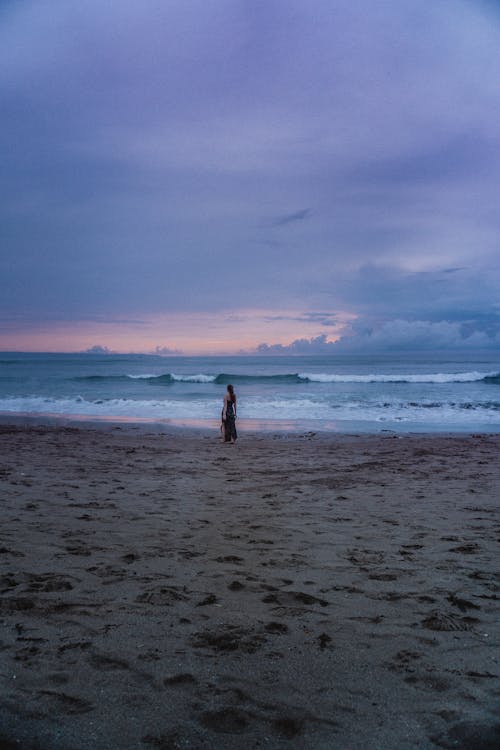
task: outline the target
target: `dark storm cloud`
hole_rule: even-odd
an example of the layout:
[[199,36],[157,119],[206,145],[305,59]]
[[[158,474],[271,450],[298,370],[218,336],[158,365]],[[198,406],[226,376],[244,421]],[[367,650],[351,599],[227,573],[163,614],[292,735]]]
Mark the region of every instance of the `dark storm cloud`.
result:
[[381,327],[389,320],[463,321],[479,330],[496,325],[498,310],[500,148],[497,117],[500,70],[500,16],[491,4],[452,0],[430,6],[413,0],[306,3],[280,0],[250,3],[231,0],[102,4],[96,0],[29,0],[0,5],[0,146],[2,153],[0,220],[0,312],[6,321],[20,313],[34,320],[141,320],[143,316],[171,311],[207,311],[249,309],[303,310],[321,329],[335,319],[328,310],[343,310]]

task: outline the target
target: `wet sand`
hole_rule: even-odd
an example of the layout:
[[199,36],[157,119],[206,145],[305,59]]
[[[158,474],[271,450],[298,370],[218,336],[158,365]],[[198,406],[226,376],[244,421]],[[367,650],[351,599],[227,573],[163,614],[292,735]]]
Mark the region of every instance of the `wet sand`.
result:
[[492,750],[500,746],[498,559],[500,475],[500,436],[393,436],[245,434],[237,445],[222,445],[214,433],[177,430],[164,434],[124,428],[5,426],[0,426],[0,479],[2,510],[0,533],[0,748],[59,750],[299,748],[347,750],[453,748]]

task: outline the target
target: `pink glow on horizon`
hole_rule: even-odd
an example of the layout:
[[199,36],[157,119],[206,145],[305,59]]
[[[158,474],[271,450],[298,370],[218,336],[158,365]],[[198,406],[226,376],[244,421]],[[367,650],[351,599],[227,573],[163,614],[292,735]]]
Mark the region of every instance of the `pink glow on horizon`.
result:
[[356,317],[347,313],[339,316],[337,324],[326,327],[316,320],[308,320],[304,312],[293,310],[258,310],[254,309],[213,313],[173,313],[166,315],[144,317],[137,321],[112,322],[83,320],[70,323],[54,321],[12,324],[12,331],[0,333],[0,351],[15,351],[75,352],[84,351],[94,346],[101,346],[115,352],[153,353],[159,346],[187,355],[234,354],[242,350],[253,350],[261,343],[281,343],[286,345],[299,338],[310,338],[326,332],[330,341],[337,341],[346,322]]

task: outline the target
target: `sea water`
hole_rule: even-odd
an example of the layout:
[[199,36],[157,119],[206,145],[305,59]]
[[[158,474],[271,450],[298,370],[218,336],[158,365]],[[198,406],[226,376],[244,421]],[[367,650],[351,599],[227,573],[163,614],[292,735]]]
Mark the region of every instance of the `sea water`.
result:
[[0,353],[0,412],[40,415],[44,414],[98,418],[190,421],[219,420],[226,384],[232,383],[238,396],[238,418],[240,426],[250,425],[257,419],[260,427],[295,429],[311,428],[345,431],[479,431],[500,432],[500,352],[409,353],[300,357],[296,356],[222,357],[161,357],[156,355]]

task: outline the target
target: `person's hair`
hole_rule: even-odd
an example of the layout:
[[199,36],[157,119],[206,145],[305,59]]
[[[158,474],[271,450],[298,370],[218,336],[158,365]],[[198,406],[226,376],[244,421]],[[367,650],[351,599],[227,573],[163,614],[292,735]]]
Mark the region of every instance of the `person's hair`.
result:
[[235,403],[236,401],[236,396],[234,392],[234,388],[233,385],[229,384],[227,387],[227,390],[230,396],[230,399],[232,403]]

